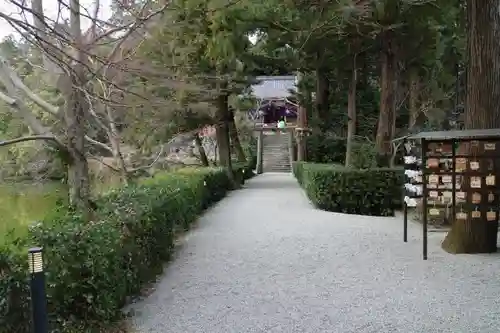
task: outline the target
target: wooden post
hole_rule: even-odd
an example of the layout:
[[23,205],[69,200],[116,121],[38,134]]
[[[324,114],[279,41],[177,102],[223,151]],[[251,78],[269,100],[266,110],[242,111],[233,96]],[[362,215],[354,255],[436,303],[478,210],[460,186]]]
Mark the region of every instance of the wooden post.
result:
[[288,139],[289,157],[290,161],[290,165],[292,165],[294,161],[294,153],[293,136],[293,129],[288,129],[287,131],[289,135]]
[[428,224],[428,205],[427,200],[428,196],[427,179],[429,172],[428,170],[426,175],[427,164],[426,157],[426,153],[428,149],[427,141],[423,139],[421,141],[421,149],[422,171],[423,183],[422,187],[423,219],[423,226],[422,231],[423,235],[423,239],[422,243],[423,247],[423,260],[427,260],[428,256],[428,241],[427,236],[428,230],[427,222]]
[[263,131],[264,130],[260,129],[258,134],[257,153],[257,162],[256,173],[258,174],[262,174],[263,172]]
[[[305,161],[306,146],[305,137],[306,132],[305,131],[307,124],[307,117],[305,108],[301,105],[299,100],[298,113],[298,128],[296,129],[297,149],[297,161]],[[303,78],[303,73],[299,71],[297,73],[297,91],[300,97],[300,92],[299,85]]]
[[305,161],[305,140],[303,136],[304,134],[302,130],[297,130],[296,134],[297,148],[297,161]]

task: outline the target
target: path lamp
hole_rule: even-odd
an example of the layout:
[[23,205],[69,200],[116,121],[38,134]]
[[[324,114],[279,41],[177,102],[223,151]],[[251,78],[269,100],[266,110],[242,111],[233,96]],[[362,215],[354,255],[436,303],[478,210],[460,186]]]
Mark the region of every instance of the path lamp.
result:
[[48,333],[48,327],[47,304],[45,285],[45,276],[43,266],[43,250],[39,247],[29,249],[28,253],[30,277],[31,300],[32,304],[33,333]]

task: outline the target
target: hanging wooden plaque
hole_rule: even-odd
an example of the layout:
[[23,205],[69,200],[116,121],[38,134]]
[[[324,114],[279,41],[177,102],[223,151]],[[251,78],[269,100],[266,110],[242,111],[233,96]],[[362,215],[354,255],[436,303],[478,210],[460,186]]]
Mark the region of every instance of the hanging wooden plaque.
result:
[[430,168],[435,168],[439,166],[439,160],[435,158],[432,158],[427,160],[427,167]]
[[440,215],[440,210],[436,208],[431,208],[429,211],[429,215],[433,216],[437,216]]
[[440,148],[442,154],[444,154],[448,155],[452,153],[452,144],[447,143],[443,143]]
[[484,150],[487,151],[494,151],[496,148],[496,144],[494,143],[485,143],[484,146]]
[[429,175],[429,176],[428,180],[429,184],[438,184],[439,182],[439,176],[437,175]]
[[494,164],[493,160],[487,160],[487,162],[488,168],[487,166],[488,171],[492,171],[494,168]]
[[477,192],[476,192],[472,194],[472,203],[475,204],[479,204],[481,201],[481,194]]
[[468,142],[461,142],[458,147],[457,152],[457,154],[462,155],[468,154],[467,153],[469,149],[469,145]]
[[470,187],[473,188],[481,188],[481,177],[471,177],[470,180]]
[[466,171],[467,167],[467,159],[465,158],[457,158],[455,162],[455,171],[458,172],[462,172]]
[[448,175],[445,175],[441,177],[441,179],[444,184],[451,183],[452,181],[452,176]]

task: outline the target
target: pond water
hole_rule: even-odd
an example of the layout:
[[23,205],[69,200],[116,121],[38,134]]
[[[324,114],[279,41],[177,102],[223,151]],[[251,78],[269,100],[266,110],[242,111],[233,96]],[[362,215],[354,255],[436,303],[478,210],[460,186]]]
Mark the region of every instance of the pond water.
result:
[[63,183],[42,183],[38,184],[18,183],[12,183],[10,184],[0,184],[0,243],[9,231],[13,230],[14,234],[18,235],[24,232],[29,224],[35,221],[43,219],[46,215],[54,209],[58,199],[66,200],[67,192]]

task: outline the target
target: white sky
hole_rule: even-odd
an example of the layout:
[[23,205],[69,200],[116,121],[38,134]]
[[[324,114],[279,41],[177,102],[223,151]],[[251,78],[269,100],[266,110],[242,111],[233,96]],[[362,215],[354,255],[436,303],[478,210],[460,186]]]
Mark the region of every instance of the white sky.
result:
[[[30,5],[30,0],[0,0],[0,12],[8,15],[16,19],[23,19],[20,9],[14,4],[25,2],[28,8]],[[58,1],[68,4],[70,0],[43,0],[44,4],[44,15],[56,21],[58,15]],[[102,20],[107,20],[111,13],[110,8],[111,0],[100,0],[100,5],[99,18]],[[0,18],[0,40],[9,35],[10,34],[16,34],[15,30],[11,26],[11,25],[2,18]],[[82,9],[81,12],[86,14],[87,10],[92,17],[95,6],[95,0],[80,0]],[[89,25],[89,20],[82,16],[82,29],[85,30]],[[63,19],[68,17],[66,9],[62,14]],[[29,20],[31,21],[31,17],[27,15]]]

